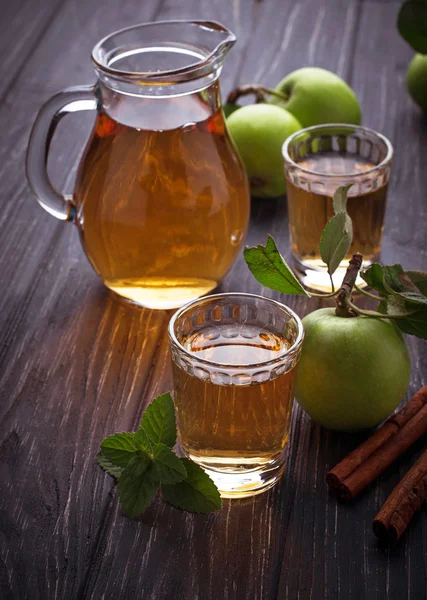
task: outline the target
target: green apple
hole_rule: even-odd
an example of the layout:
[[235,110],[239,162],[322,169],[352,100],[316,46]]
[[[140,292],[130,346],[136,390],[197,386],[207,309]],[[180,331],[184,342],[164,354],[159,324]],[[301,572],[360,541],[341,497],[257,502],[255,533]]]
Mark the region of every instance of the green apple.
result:
[[362,316],[346,318],[336,316],[334,307],[313,311],[302,320],[305,334],[300,360],[296,369],[296,399],[310,416],[326,428],[341,431],[357,431],[378,425],[395,409],[404,397],[410,378],[410,360],[408,350],[402,335],[395,324],[386,319],[372,318]]
[[272,95],[269,102],[284,108],[294,115],[304,127],[327,123],[340,123],[361,124],[361,109],[356,95],[346,82],[334,73],[324,69],[313,67],[305,67],[292,72],[279,83],[275,89],[285,95],[285,99]]
[[228,102],[223,105],[223,112],[225,117],[228,118],[233,112],[237,111],[240,107],[240,106],[234,103],[233,103]]
[[301,125],[295,117],[287,111],[275,106],[260,103],[241,107],[230,115],[227,121],[227,127],[242,160],[250,183],[251,192],[254,196],[266,198],[279,196],[285,194],[286,188],[283,160],[281,149],[284,142],[288,136],[301,129]]
[[409,94],[417,105],[420,106],[423,111],[427,112],[427,55],[416,54],[412,60],[409,66],[406,77],[406,81]]

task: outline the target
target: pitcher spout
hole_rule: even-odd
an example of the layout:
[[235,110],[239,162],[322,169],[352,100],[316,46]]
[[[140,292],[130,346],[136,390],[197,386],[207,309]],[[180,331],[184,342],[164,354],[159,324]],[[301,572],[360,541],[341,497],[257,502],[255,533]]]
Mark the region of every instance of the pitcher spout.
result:
[[206,59],[206,61],[211,63],[213,68],[217,68],[222,65],[226,56],[236,41],[236,37],[234,33],[219,22],[213,21],[201,21],[193,21],[194,24],[200,27],[202,31],[206,33],[206,47],[210,52]]
[[215,21],[199,20],[192,21],[178,20],[148,23],[123,29],[108,36],[99,42],[93,50],[92,58],[99,76],[104,83],[119,82],[141,85],[168,85],[200,79],[211,76],[218,76],[226,55],[237,39],[235,35],[223,25]]

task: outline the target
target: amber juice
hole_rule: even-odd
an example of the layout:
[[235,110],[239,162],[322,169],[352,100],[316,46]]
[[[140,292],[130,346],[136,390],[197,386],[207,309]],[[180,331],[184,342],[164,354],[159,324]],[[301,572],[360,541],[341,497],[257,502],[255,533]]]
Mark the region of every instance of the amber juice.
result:
[[[120,123],[104,112],[99,115],[78,174],[75,194],[81,238],[87,256],[107,287],[134,302],[152,308],[175,308],[212,290],[231,267],[242,245],[249,218],[249,196],[244,172],[231,146],[221,110],[211,114],[201,98],[190,96],[165,101],[149,100],[132,113],[132,104]],[[176,128],[176,122],[184,122]]]
[[[175,390],[175,400],[180,444],[185,453],[205,468],[224,471],[229,468],[231,472],[247,469],[255,469],[272,462],[281,455],[288,441],[293,398],[294,369],[276,375],[270,374],[268,378],[260,365],[258,376],[221,374],[220,370],[207,376],[202,368],[195,368],[191,374],[173,363]],[[196,357],[225,365],[251,365],[267,361],[281,355],[290,345],[286,338],[279,334],[270,332],[258,326],[240,324],[212,326],[191,335],[182,341],[182,346]]]
[[[326,151],[315,154],[310,154],[297,162],[297,169],[302,168],[297,178],[291,173],[287,173],[287,193],[290,237],[292,252],[296,262],[296,267],[304,284],[310,288],[330,291],[330,280],[319,252],[319,244],[323,229],[328,221],[334,215],[332,199],[337,186],[353,183],[348,192],[347,210],[353,221],[353,241],[347,254],[334,275],[334,282],[337,287],[341,284],[349,260],[356,251],[363,255],[363,265],[367,266],[379,257],[383,232],[388,183],[388,176],[377,169],[377,165],[364,157],[351,153]],[[364,285],[360,277],[357,284]]]
[[[365,158],[343,153],[325,152],[320,154],[310,156],[298,162],[298,166],[323,175],[347,175],[351,176],[366,173],[366,180],[354,179],[354,184],[348,192],[347,210],[353,221],[353,242],[337,273],[337,283],[341,281],[349,260],[356,251],[362,254],[365,266],[378,258],[381,248],[388,183],[375,188],[369,180],[369,172],[376,165]],[[288,213],[292,251],[300,267],[313,270],[326,269],[319,252],[319,244],[322,232],[327,222],[333,215],[332,197],[337,186],[333,179],[321,185],[315,181],[310,184],[309,189],[303,176],[299,180],[301,184],[288,180],[287,185]],[[369,190],[364,192],[366,183]]]

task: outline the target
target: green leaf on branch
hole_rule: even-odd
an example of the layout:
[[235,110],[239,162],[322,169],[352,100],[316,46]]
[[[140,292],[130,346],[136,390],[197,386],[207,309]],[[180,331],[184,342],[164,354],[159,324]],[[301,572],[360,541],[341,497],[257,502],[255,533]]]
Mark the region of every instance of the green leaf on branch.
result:
[[186,469],[183,463],[173,452],[170,448],[163,444],[157,444],[153,450],[153,463],[149,475],[155,480],[164,484],[173,484],[183,481],[187,475]]
[[406,274],[412,282],[424,296],[427,296],[427,273],[420,271],[406,271]]
[[423,54],[427,54],[427,0],[409,0],[402,5],[399,11],[397,21],[397,25],[399,32],[405,41],[417,52]]
[[403,332],[423,339],[427,339],[427,307],[417,311],[416,313],[404,319],[400,319],[395,321],[398,326]]
[[378,311],[384,314],[396,317],[394,321],[396,325],[400,328],[402,332],[422,338],[427,340],[427,306],[417,306],[398,295],[388,295],[383,298],[378,307]]
[[186,458],[180,458],[181,461],[187,472],[187,478],[183,481],[174,485],[161,485],[162,492],[167,502],[180,509],[192,512],[207,513],[213,512],[221,508],[222,505],[220,495],[214,483],[208,475],[200,467],[190,460]]
[[152,444],[162,443],[171,448],[176,444],[176,424],[174,407],[172,398],[170,393],[166,393],[155,398],[145,411],[141,420],[141,426],[144,430]]
[[347,193],[352,184],[338,187],[332,201],[335,214],[327,223],[322,233],[319,247],[321,258],[328,268],[328,272],[331,277],[347,254],[351,245],[353,237],[353,232],[352,221],[346,211],[347,197]]
[[280,253],[272,236],[269,235],[265,246],[260,245],[244,249],[244,258],[253,276],[263,285],[271,289],[287,294],[295,294],[309,296],[308,292],[301,285]]
[[386,266],[375,263],[361,273],[361,276],[370,287],[377,290],[383,295],[389,295],[398,296],[405,301],[414,305],[423,305],[427,306],[427,297],[424,292],[427,290],[427,274],[420,271],[405,272],[400,264]]
[[130,517],[136,517],[143,513],[150,504],[159,488],[159,483],[147,475],[150,469],[152,464],[150,459],[143,459],[139,456],[135,456],[129,463],[120,477],[118,483],[118,487],[119,499],[122,507]]
[[338,267],[347,254],[352,241],[352,225],[347,214],[343,212],[339,212],[328,221],[322,234],[319,247],[322,260],[324,261],[328,268],[328,272],[331,276]]
[[361,278],[367,283],[369,287],[378,291],[382,294],[386,294],[388,293],[383,280],[383,266],[377,263],[373,263],[366,269],[361,271],[360,274]]
[[101,450],[104,456],[114,465],[122,467],[126,467],[130,460],[136,452],[137,448],[134,439],[134,434],[125,432],[116,434],[106,437],[101,444]]
[[99,466],[106,472],[111,476],[117,480],[123,472],[124,468],[115,465],[100,451],[97,455],[96,459]]
[[353,183],[349,184],[338,187],[334,194],[332,202],[333,206],[334,213],[337,214],[340,212],[346,212],[348,190],[354,185]]

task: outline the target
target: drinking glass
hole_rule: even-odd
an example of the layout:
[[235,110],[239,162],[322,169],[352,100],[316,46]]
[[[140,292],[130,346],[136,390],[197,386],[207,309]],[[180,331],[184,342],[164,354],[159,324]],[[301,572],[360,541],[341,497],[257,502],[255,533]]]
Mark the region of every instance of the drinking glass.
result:
[[[388,185],[393,152],[392,145],[386,137],[368,128],[342,124],[328,124],[306,128],[288,137],[283,147],[287,185],[287,200],[291,248],[297,272],[304,285],[315,290],[330,291],[331,282],[319,251],[319,243],[322,232],[327,222],[333,215],[332,197],[339,186],[352,184],[348,192],[347,210],[353,221],[353,243],[333,277],[335,286],[340,287],[349,260],[356,251],[362,254],[364,268],[380,257]],[[364,281],[359,278],[357,284],[364,285]]]
[[299,317],[289,308],[279,302],[256,295],[240,293],[229,293],[209,296],[192,302],[175,313],[169,324],[169,335],[172,357],[175,402],[179,443],[184,454],[205,469],[214,481],[223,497],[242,497],[261,493],[275,484],[283,473],[285,465],[285,449],[288,443],[293,401],[293,388],[296,365],[299,359],[303,337],[303,328]]

